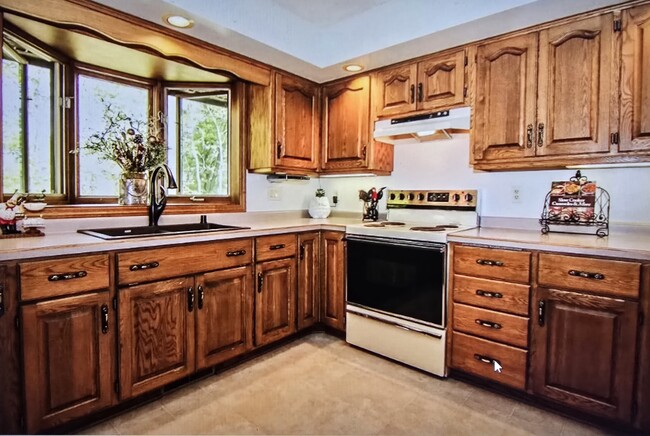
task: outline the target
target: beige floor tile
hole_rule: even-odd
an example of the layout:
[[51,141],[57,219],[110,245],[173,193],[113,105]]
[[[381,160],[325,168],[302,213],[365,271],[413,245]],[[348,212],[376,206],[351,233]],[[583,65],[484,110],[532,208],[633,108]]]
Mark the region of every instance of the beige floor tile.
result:
[[118,435],[120,434],[114,426],[111,421],[107,421],[81,431],[79,434],[86,435]]

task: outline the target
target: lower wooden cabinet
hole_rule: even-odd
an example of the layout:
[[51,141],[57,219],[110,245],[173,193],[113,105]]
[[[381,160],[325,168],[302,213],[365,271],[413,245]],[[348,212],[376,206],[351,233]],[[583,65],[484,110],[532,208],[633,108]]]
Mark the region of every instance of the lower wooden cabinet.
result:
[[323,231],[321,241],[321,278],[322,282],[321,295],[321,304],[320,319],[325,325],[345,332],[345,303],[346,299],[345,292],[345,245],[343,232],[329,231]]
[[21,311],[23,330],[23,351],[26,415],[26,432],[33,433],[61,424],[111,405],[113,398],[115,326],[113,322],[115,318],[111,305],[108,290],[23,305]]
[[538,311],[532,323],[532,347],[535,351],[531,360],[532,391],[536,394],[594,414],[627,422],[631,421],[634,385],[637,329],[638,303],[634,302],[558,290],[540,288],[535,291],[534,304]]
[[298,261],[297,329],[303,329],[313,325],[319,321],[320,278],[319,268],[320,262],[320,236],[319,232],[309,232],[298,235],[299,254]]
[[295,332],[295,316],[296,274],[296,264],[295,257],[273,260],[257,263],[256,268],[255,317],[255,346],[261,346],[276,341]]

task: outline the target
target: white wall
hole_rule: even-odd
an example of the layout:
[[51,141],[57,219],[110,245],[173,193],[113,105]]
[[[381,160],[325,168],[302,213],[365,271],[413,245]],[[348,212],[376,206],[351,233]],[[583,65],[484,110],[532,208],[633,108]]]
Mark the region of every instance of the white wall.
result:
[[[297,210],[306,210],[310,200],[314,195],[319,186],[320,179],[316,178],[308,181],[288,181],[280,183],[272,183],[267,180],[266,175],[254,174],[247,174],[246,184],[247,186],[246,201],[247,211],[274,211]],[[269,190],[275,191],[277,195],[275,199],[269,198]]]
[[[324,178],[321,182],[329,198],[336,193],[339,198],[338,210],[361,212],[363,203],[358,199],[358,190],[386,186],[390,189],[479,189],[482,216],[536,218],[540,216],[546,194],[553,180],[567,180],[576,170],[531,171],[519,172],[474,172],[469,165],[469,135],[460,135],[451,140],[418,144],[396,145],[395,150],[395,163],[393,175],[384,177]],[[582,170],[583,174],[609,191],[611,198],[611,221],[650,224],[650,167],[640,168],[593,169]],[[513,186],[520,187],[521,199],[519,203],[512,203],[511,192]],[[380,204],[381,210],[385,210],[385,198]]]

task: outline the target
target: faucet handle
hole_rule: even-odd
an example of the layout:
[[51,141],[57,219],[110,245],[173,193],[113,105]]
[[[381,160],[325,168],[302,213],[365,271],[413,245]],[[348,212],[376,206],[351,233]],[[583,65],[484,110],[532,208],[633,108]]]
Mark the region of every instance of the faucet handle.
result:
[[207,224],[207,215],[201,215],[200,218],[200,224]]

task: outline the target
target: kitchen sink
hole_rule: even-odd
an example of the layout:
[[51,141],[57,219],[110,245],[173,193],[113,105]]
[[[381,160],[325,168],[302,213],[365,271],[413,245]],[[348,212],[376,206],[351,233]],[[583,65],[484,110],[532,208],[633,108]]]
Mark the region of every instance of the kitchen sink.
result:
[[211,223],[188,223],[184,224],[178,224],[151,226],[141,226],[119,227],[92,229],[81,229],[77,232],[107,240],[157,236],[165,236],[181,234],[191,234],[213,232],[232,230],[248,229],[250,227],[244,227]]

